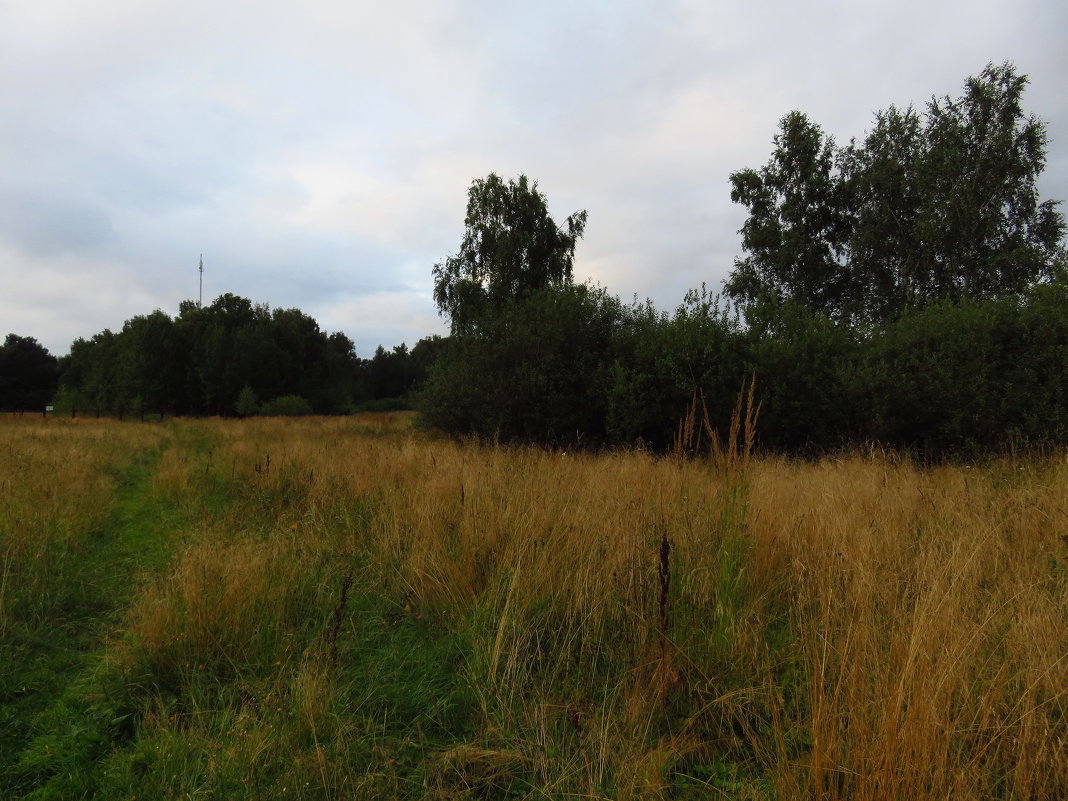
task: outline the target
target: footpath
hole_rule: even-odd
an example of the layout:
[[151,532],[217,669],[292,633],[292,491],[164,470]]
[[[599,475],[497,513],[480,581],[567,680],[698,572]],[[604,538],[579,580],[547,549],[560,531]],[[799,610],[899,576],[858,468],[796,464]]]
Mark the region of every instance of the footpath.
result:
[[99,677],[106,643],[138,585],[138,578],[161,569],[168,562],[175,526],[180,524],[177,510],[164,508],[152,495],[152,478],[163,447],[133,455],[128,462],[115,470],[112,511],[105,525],[91,535],[89,548],[76,563],[60,605],[45,622],[11,631],[0,648],[0,798],[69,799],[91,797],[99,758],[134,731],[131,716],[115,710]]

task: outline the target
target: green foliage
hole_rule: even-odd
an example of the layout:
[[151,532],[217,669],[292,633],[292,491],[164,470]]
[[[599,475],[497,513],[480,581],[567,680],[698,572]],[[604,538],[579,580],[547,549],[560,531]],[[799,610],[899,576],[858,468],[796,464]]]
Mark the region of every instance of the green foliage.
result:
[[242,417],[248,417],[256,415],[259,411],[260,405],[257,395],[247,384],[240,392],[235,408],[236,413]]
[[[929,458],[968,456],[1013,445],[1064,442],[1068,437],[1068,415],[1064,407],[1068,330],[1062,252],[1056,246],[1064,226],[1052,203],[1038,203],[1033,182],[1041,166],[1042,124],[1022,117],[1018,98],[1025,82],[1006,67],[988,68],[959,101],[932,101],[926,120],[911,110],[882,112],[864,144],[839,149],[799,112],[786,116],[769,166],[732,175],[735,197],[753,212],[742,231],[748,254],[728,281],[727,292],[744,303],[745,319],[706,290],[690,293],[671,317],[647,303],[624,307],[604,291],[569,284],[570,264],[538,290],[546,271],[522,279],[523,256],[486,273],[469,242],[466,274],[456,259],[435,268],[441,311],[453,314],[453,335],[433,346],[436,360],[417,402],[424,423],[452,434],[551,444],[630,445],[667,449],[694,396],[701,396],[713,427],[725,432],[740,385],[754,374],[761,408],[759,440],[767,449],[812,455],[869,441],[909,449]],[[389,353],[380,348],[370,363],[377,387],[406,384],[404,347]],[[467,241],[482,242],[470,221],[487,208],[503,208],[489,189],[506,187],[498,179],[473,185]],[[948,226],[967,223],[985,245],[972,247],[930,229],[949,219]],[[967,167],[971,205],[953,198],[944,176]],[[508,218],[496,217],[492,254],[524,238],[508,235]],[[1016,166],[1011,174],[980,158],[983,142]],[[946,166],[952,140],[973,161]],[[448,305],[470,290],[469,306]],[[482,278],[462,287],[461,274]]]
[[867,438],[916,450],[935,459],[953,455],[973,456],[1018,445],[1041,445],[1068,441],[1068,410],[1065,406],[1065,371],[1068,366],[1068,293],[1063,282],[1037,287],[1025,303],[1010,299],[938,304],[905,316],[866,342],[854,379],[855,402],[865,412]]
[[564,284],[533,291],[496,313],[483,315],[477,334],[454,334],[432,368],[418,404],[424,422],[453,434],[473,434],[483,437],[549,443],[599,442],[604,440],[608,385],[615,341],[622,312],[619,302],[600,288]]
[[1068,317],[1068,278],[1063,277],[1050,283],[1036,287],[1019,310],[1016,330],[1005,346],[1006,373],[1001,384],[1006,393],[1005,406],[1014,410],[1013,428],[1007,433],[1028,443],[1068,443]]
[[1066,223],[1052,201],[1040,202],[1036,183],[1045,163],[1045,124],[1023,112],[1021,100],[1027,80],[1009,64],[987,66],[978,77],[969,78],[960,99],[933,99],[922,116],[911,108],[882,110],[863,142],[839,148],[799,111],[783,117],[771,160],[761,170],[745,169],[732,174],[732,199],[750,209],[742,231],[747,257],[738,261],[725,289],[728,295],[747,304],[794,301],[839,322],[886,324],[905,311],[945,299],[1018,297],[1037,282],[1053,278]]
[[470,333],[480,325],[482,316],[496,314],[507,304],[523,297],[530,292],[570,282],[575,245],[584,232],[587,216],[584,210],[567,217],[564,227],[559,227],[549,215],[546,198],[525,175],[506,183],[492,172],[486,179],[475,179],[469,190],[464,236],[458,254],[434,266],[434,298],[441,313],[451,319],[453,333]]
[[991,392],[1001,361],[995,313],[1005,311],[975,302],[956,305],[946,302],[906,316],[871,340],[864,361],[866,396],[876,402],[873,418],[877,440],[913,445],[926,454],[938,454],[953,446],[972,452],[993,436],[1000,440]]
[[856,358],[860,344],[854,333],[845,326],[794,301],[783,305],[765,304],[751,310],[747,349],[750,371],[756,376],[757,392],[761,405],[760,425],[762,446],[792,452],[817,452],[842,446],[851,441],[857,425],[856,416],[863,413],[856,405],[848,384],[848,369]]
[[376,350],[373,357],[365,364],[365,371],[373,399],[395,399],[403,397],[416,381],[418,368],[411,356],[405,342],[388,351],[380,345]]
[[115,379],[122,397],[121,405],[142,407],[155,411],[168,411],[186,404],[187,342],[173,320],[159,309],[149,315],[135,317],[127,321],[116,338],[117,362]]
[[[296,309],[272,309],[227,293],[203,309],[193,302],[182,302],[178,317],[173,319],[161,311],[127,320],[119,334],[106,330],[88,340],[77,339],[62,364],[61,397],[68,407],[109,411],[144,409],[181,415],[234,414],[246,388],[259,398],[301,395],[317,413],[345,412],[356,394],[358,360],[352,343],[343,333],[324,334],[315,320]],[[251,407],[246,403],[238,414],[248,414]]]
[[409,395],[420,387],[445,340],[438,336],[421,339],[410,352],[404,343],[388,351],[380,346],[372,359],[358,359],[353,342],[341,332],[326,334],[311,317],[296,309],[273,309],[227,293],[204,309],[192,302],[181,303],[178,317],[172,319],[160,310],[128,320],[117,334],[107,329],[88,340],[78,339],[72,345],[70,355],[62,359],[57,409],[129,413],[140,409],[177,415],[252,415],[258,412],[258,399],[300,395],[317,414],[337,414],[364,407],[368,402],[389,400],[392,407],[410,408]]
[[56,392],[58,371],[56,358],[33,338],[8,334],[0,350],[0,410],[24,410],[43,411]]
[[853,301],[848,267],[842,260],[848,229],[848,211],[842,178],[835,168],[835,143],[801,113],[795,110],[781,120],[779,133],[772,139],[776,148],[769,163],[759,171],[747,169],[731,174],[732,201],[745,205],[751,212],[741,231],[748,257],[738,261],[725,287],[727,295],[747,303],[793,301],[834,316],[849,315]]
[[448,341],[427,346],[436,356],[418,400],[424,422],[451,433],[540,442],[602,441],[604,436],[607,373],[621,311],[619,303],[599,289],[571,284],[574,249],[585,228],[586,212],[577,212],[566,219],[566,230],[551,219],[545,197],[525,175],[507,182],[492,173],[470,186],[464,236],[459,253],[434,266],[435,298],[440,312],[451,319],[452,335]]
[[260,408],[260,414],[267,416],[305,416],[313,414],[312,405],[305,399],[296,395],[284,395],[262,404]]
[[738,389],[745,374],[743,343],[738,319],[703,287],[700,291],[689,292],[672,317],[659,313],[648,303],[634,305],[625,311],[612,370],[607,426],[612,442],[628,445],[637,442],[659,449],[670,448],[678,424],[696,393],[701,393],[714,424],[722,426],[728,423]]

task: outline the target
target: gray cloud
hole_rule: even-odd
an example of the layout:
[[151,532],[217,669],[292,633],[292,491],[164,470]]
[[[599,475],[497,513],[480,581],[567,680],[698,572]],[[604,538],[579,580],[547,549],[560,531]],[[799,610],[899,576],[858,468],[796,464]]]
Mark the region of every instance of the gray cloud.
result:
[[297,306],[356,339],[361,353],[444,329],[430,302],[430,267],[460,244],[467,185],[490,171],[536,177],[558,216],[586,207],[591,217],[575,270],[628,299],[633,293],[670,309],[702,281],[716,288],[737,254],[742,211],[730,205],[728,173],[766,161],[778,118],[799,107],[840,140],[862,135],[876,109],[958,93],[964,79],[991,61],[1013,60],[1032,80],[1026,106],[1048,122],[1051,140],[1045,195],[1068,198],[1068,112],[1059,97],[1068,68],[1063,41],[1068,12],[1057,0],[839,3],[778,1],[527,3],[478,0],[443,2],[187,2],[179,4],[40,0],[0,7],[0,175],[0,328],[36,337],[58,354],[73,340],[157,307],[170,312],[197,291],[197,254],[205,252],[205,296],[232,291],[275,306]]
[[116,233],[109,214],[96,204],[78,202],[74,199],[51,195],[34,196],[27,194],[20,197],[0,196],[0,236],[29,253],[37,255],[58,255],[72,251],[97,252],[116,241]]

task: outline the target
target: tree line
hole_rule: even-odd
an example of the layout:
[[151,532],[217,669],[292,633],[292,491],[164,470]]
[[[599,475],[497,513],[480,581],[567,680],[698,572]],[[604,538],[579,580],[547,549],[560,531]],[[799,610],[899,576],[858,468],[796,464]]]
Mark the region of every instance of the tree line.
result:
[[1068,281],[1063,243],[1065,224],[1056,202],[1039,200],[1036,181],[1045,164],[1046,127],[1021,109],[1026,78],[1004,63],[967,80],[961,98],[933,98],[922,113],[911,108],[879,111],[871,133],[840,148],[800,111],[783,117],[768,164],[731,175],[732,198],[750,212],[741,232],[744,252],[725,283],[723,296],[694,290],[671,315],[646,304],[625,305],[602,288],[573,283],[574,249],[588,218],[581,211],[557,226],[549,217],[545,198],[525,176],[507,183],[494,174],[469,189],[465,234],[459,252],[434,268],[435,300],[452,325],[448,345],[431,369],[419,406],[428,423],[455,434],[563,444],[671,446],[678,421],[694,397],[704,398],[711,420],[725,429],[741,385],[754,376],[761,405],[759,439],[769,449],[815,453],[869,442],[907,448],[928,457],[978,453],[1015,444],[1068,443]]
[[[342,333],[325,333],[313,318],[297,309],[275,309],[226,293],[206,307],[185,300],[174,318],[159,310],[127,320],[120,331],[105,330],[89,338],[73,341],[69,355],[56,359],[34,340],[10,335],[0,357],[5,384],[0,384],[0,408],[38,410],[52,402],[57,411],[98,410],[111,414],[142,409],[170,415],[339,414],[365,408],[407,408],[409,393],[425,379],[427,369],[441,338],[427,337],[410,350],[403,344],[387,350],[380,345],[371,359],[358,358],[353,342]],[[34,385],[34,391],[23,391],[22,386]]]
[[[1065,222],[1056,202],[1040,199],[1036,182],[1045,165],[1046,126],[1021,106],[1027,79],[1003,63],[967,80],[960,98],[934,98],[922,109],[880,110],[864,139],[840,146],[800,111],[782,118],[768,163],[730,175],[731,198],[749,211],[741,231],[743,251],[718,296],[702,286],[669,313],[646,302],[625,304],[602,287],[573,282],[575,249],[586,228],[587,212],[575,212],[560,225],[549,215],[546,197],[526,175],[508,181],[495,174],[471,183],[461,248],[433,268],[435,301],[451,332],[359,360],[347,336],[322,332],[314,320],[296,309],[272,309],[226,294],[206,308],[185,301],[174,319],[159,311],[127,321],[122,330],[75,341],[68,356],[47,362],[34,341],[11,335],[0,354],[0,364],[38,364],[38,402],[58,385],[57,407],[148,408],[173,414],[334,413],[415,403],[425,424],[454,435],[561,445],[670,447],[680,418],[698,396],[715,424],[726,428],[740,387],[754,377],[761,406],[759,436],[765,448],[812,454],[869,442],[905,448],[929,457],[978,453],[1007,446],[1068,442],[1068,264],[1064,249]],[[0,373],[0,388],[10,398],[17,383],[6,366]]]
[[57,359],[33,337],[25,337],[9,333],[0,349],[0,411],[17,411],[24,410],[41,411],[50,403],[57,389],[59,371]]

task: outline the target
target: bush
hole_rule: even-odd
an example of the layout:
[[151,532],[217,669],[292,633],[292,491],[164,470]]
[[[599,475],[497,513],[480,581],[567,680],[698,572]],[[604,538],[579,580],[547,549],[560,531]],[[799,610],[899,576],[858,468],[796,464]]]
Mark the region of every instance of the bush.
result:
[[850,390],[850,370],[857,357],[858,341],[850,329],[798,304],[789,303],[775,309],[763,309],[759,319],[751,319],[748,349],[749,369],[756,375],[756,395],[761,405],[759,430],[761,445],[775,450],[813,454],[843,446],[855,438],[859,429],[858,416],[859,408]]
[[311,415],[313,411],[309,402],[302,397],[295,395],[284,395],[264,403],[260,409],[260,414],[267,416],[304,416]]
[[713,423],[719,427],[727,424],[740,386],[746,373],[737,319],[720,306],[718,299],[703,289],[690,292],[671,318],[647,304],[633,306],[626,310],[611,378],[607,427],[613,442],[624,446],[639,442],[657,449],[670,448],[679,421],[685,414],[696,392],[701,393]]
[[383,412],[410,411],[412,408],[412,403],[405,397],[388,397],[368,400],[353,406],[351,411],[355,413],[374,412],[380,413]]
[[1063,317],[1068,309],[1063,299],[1045,296],[1024,305],[1014,299],[941,303],[907,315],[869,339],[857,373],[857,387],[862,405],[868,407],[868,437],[885,443],[917,450],[922,456],[939,459],[954,456],[971,457],[1015,445],[1064,440],[1063,370],[1068,361],[1068,350],[1061,344],[1068,333]]
[[454,336],[433,365],[417,404],[423,422],[452,434],[551,444],[597,443],[604,440],[607,411],[607,390],[622,310],[618,301],[602,289],[585,286],[563,285],[533,292],[483,319],[476,331]]
[[255,392],[246,384],[239,394],[238,399],[235,405],[235,410],[238,415],[242,417],[247,417],[256,415],[261,407]]

